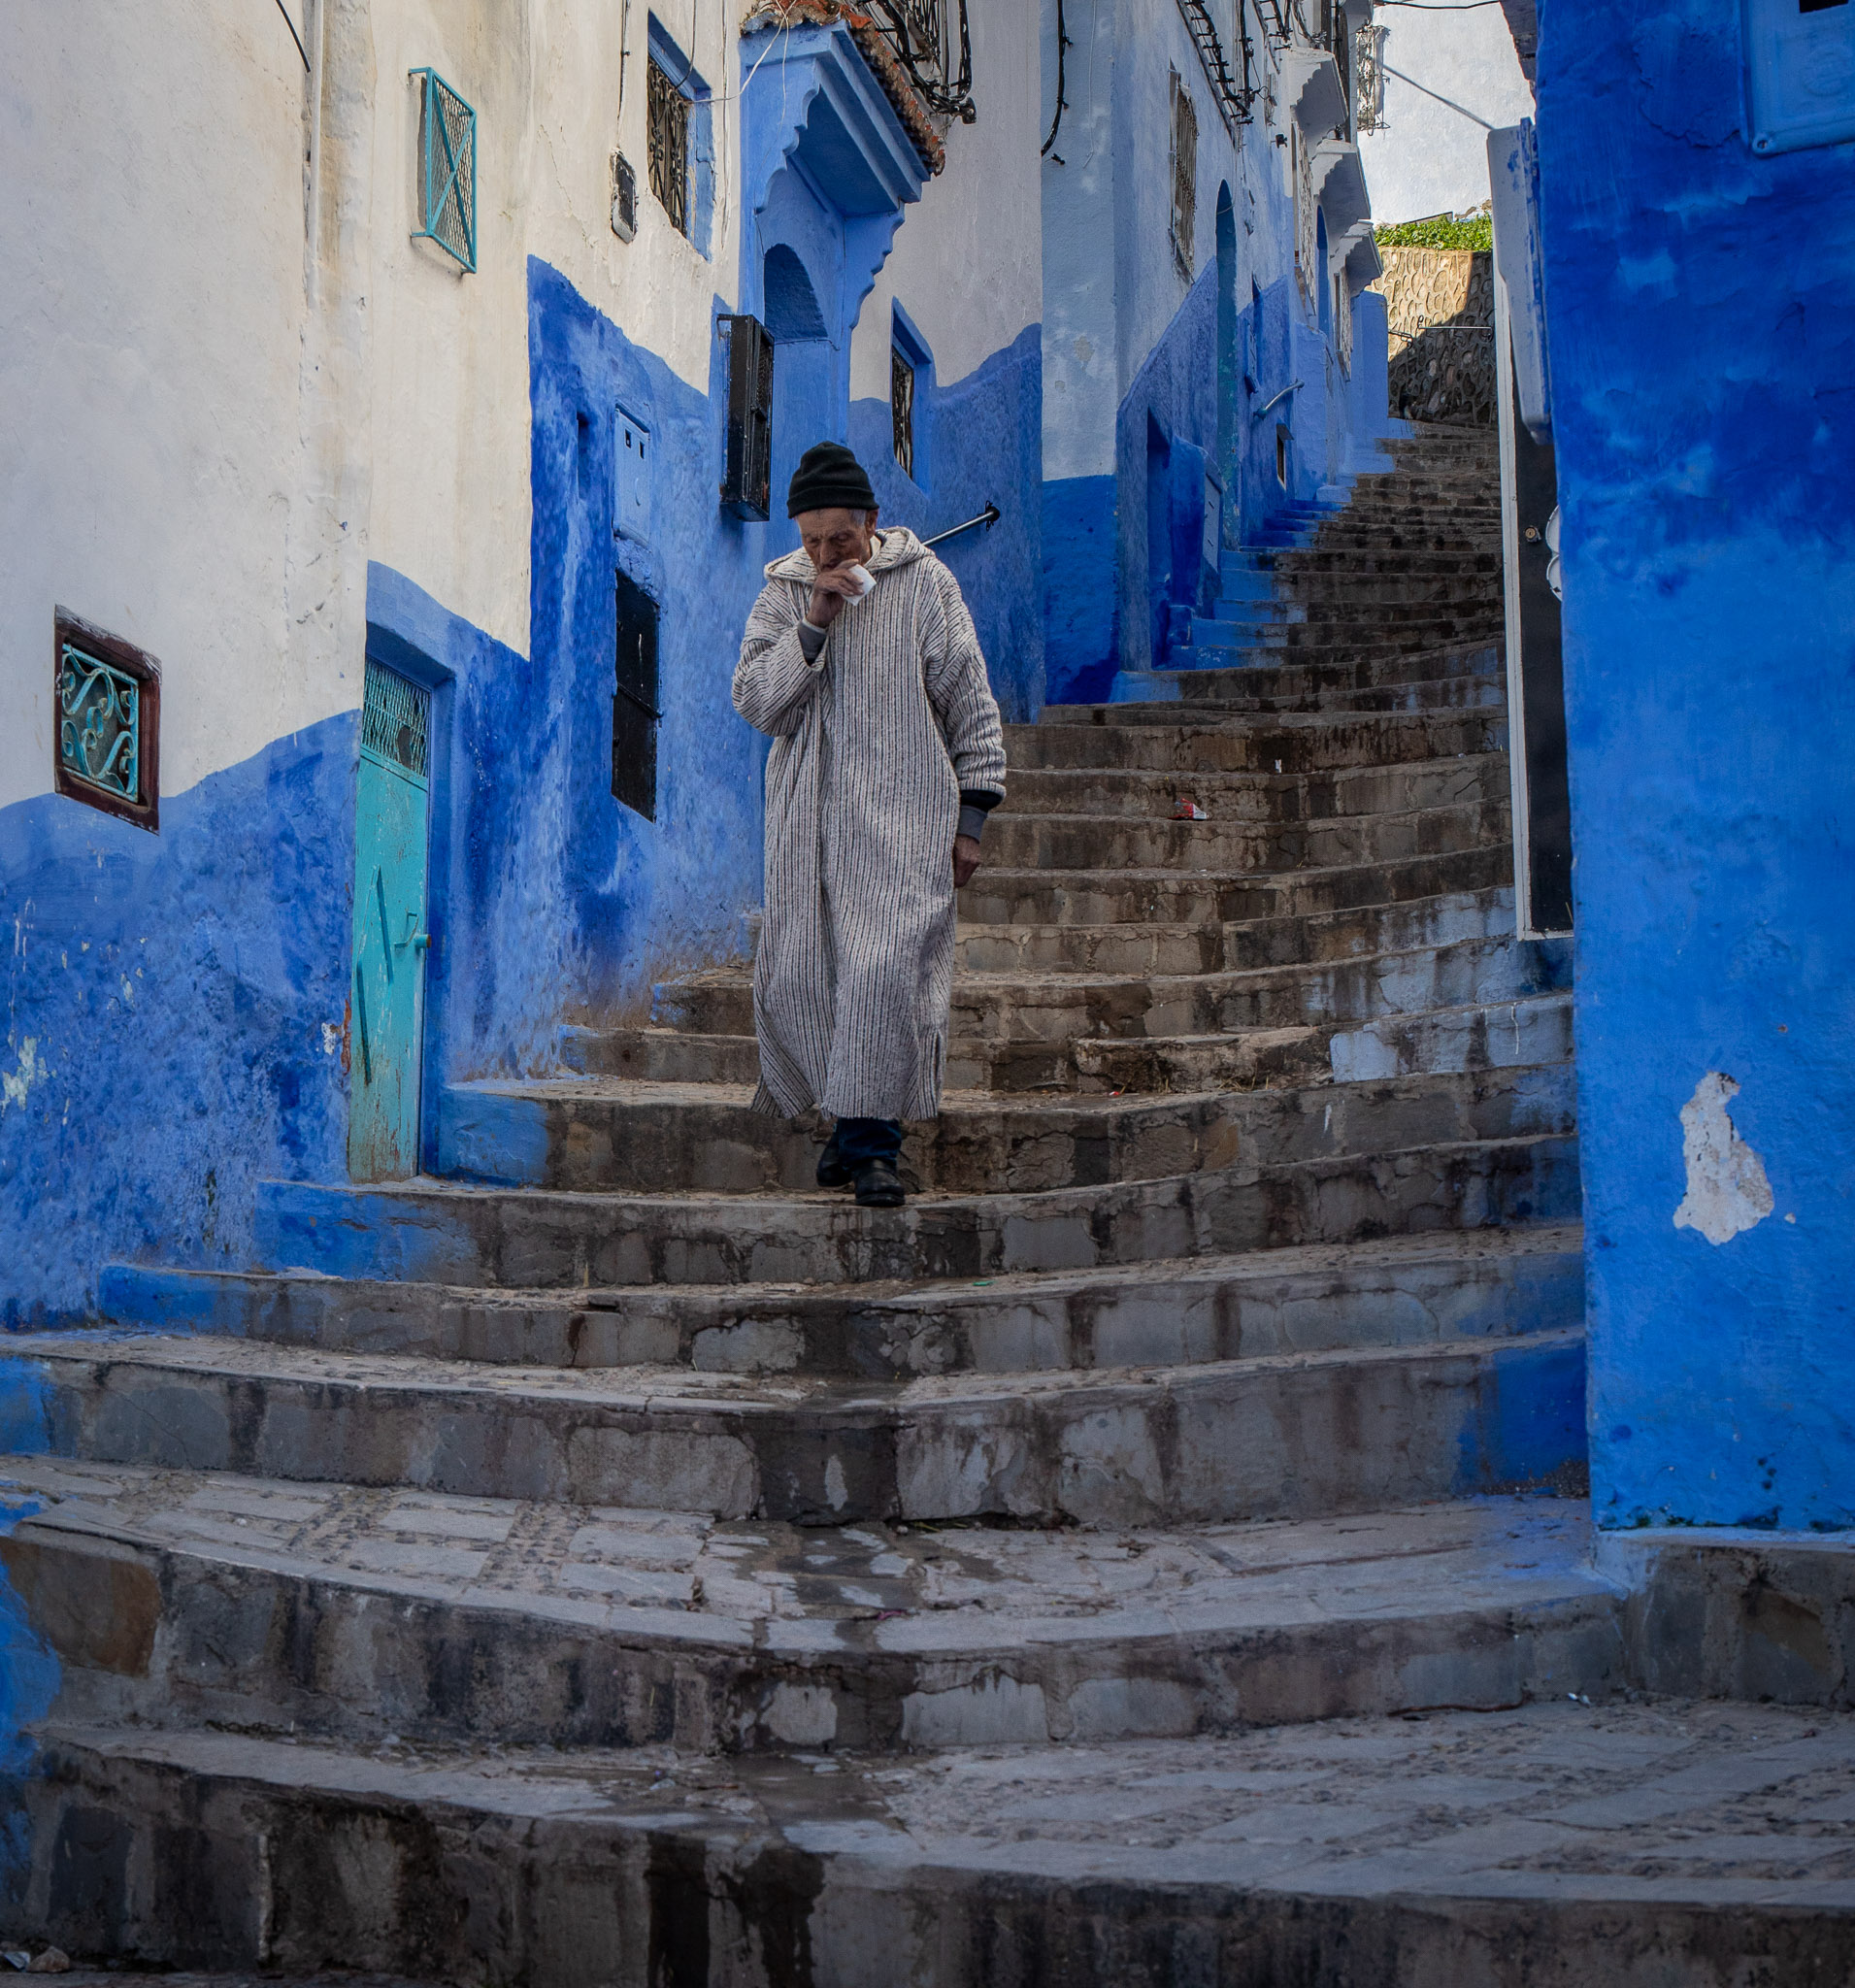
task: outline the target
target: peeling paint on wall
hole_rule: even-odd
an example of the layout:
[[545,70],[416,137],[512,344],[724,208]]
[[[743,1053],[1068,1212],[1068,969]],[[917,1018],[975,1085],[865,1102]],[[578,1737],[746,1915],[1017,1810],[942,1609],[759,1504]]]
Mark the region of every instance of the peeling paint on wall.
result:
[[1720,1245],[1768,1217],[1773,1209],[1773,1198],[1760,1156],[1739,1134],[1728,1113],[1727,1104],[1741,1088],[1730,1076],[1714,1071],[1704,1076],[1680,1114],[1687,1190],[1673,1218],[1675,1227],[1697,1229],[1711,1244]]
[[45,1064],[37,1055],[37,1039],[29,1037],[20,1044],[16,1071],[11,1075],[0,1075],[0,1114],[4,1114],[8,1105],[23,1105],[32,1086],[49,1074]]

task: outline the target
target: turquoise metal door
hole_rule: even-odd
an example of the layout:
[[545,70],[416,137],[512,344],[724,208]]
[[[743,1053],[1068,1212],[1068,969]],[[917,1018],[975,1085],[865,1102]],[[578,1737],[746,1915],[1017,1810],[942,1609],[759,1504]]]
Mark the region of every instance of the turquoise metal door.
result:
[[426,934],[430,693],[371,660],[367,661],[357,798],[349,1034],[350,1102],[348,1163],[352,1179],[371,1180],[409,1176],[417,1171],[419,1152],[419,1086]]

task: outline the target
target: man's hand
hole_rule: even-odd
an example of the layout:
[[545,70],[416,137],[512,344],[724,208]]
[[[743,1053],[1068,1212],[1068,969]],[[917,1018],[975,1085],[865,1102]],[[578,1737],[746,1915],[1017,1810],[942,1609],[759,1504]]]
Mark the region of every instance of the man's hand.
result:
[[860,597],[856,581],[851,578],[847,565],[823,569],[815,575],[806,618],[816,629],[829,629],[846,603]]
[[952,864],[956,889],[965,887],[980,866],[981,858],[980,845],[977,839],[966,836],[957,836],[953,844]]

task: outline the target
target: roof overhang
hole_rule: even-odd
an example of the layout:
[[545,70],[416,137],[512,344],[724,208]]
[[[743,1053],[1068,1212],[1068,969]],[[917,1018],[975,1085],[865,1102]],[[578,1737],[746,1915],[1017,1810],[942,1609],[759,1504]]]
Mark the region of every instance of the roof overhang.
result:
[[1327,217],[1330,241],[1346,234],[1357,222],[1371,215],[1370,199],[1358,147],[1349,142],[1329,137],[1314,149],[1310,161],[1311,175],[1317,197]]

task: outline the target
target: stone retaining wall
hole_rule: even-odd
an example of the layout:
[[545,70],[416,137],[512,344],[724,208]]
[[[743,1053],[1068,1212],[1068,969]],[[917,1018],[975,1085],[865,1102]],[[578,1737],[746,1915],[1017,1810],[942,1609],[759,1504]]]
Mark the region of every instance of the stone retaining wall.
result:
[[1381,246],[1384,273],[1371,287],[1386,296],[1390,328],[1389,413],[1400,417],[1471,425],[1493,426],[1496,401],[1493,329],[1492,257],[1488,252]]

